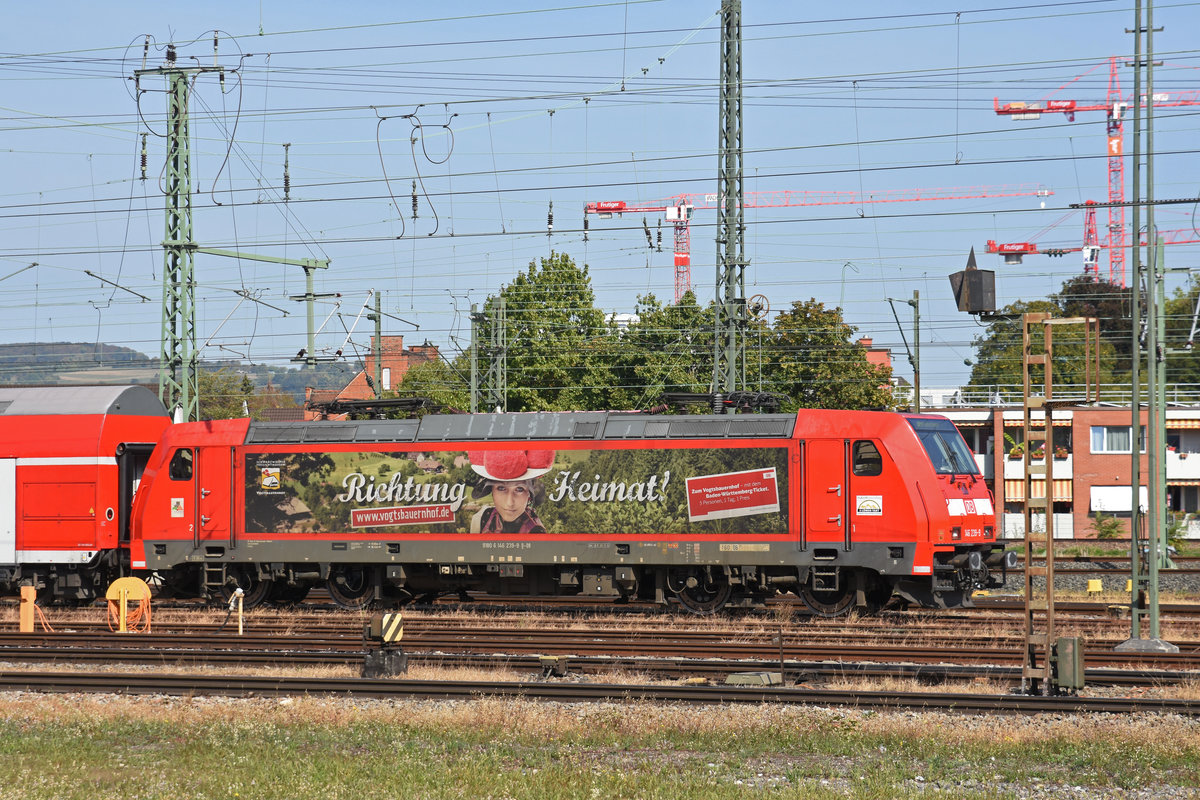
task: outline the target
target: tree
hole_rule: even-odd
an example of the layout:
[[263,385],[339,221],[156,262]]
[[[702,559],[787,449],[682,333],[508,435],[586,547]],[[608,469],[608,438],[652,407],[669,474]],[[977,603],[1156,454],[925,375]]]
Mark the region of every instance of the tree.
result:
[[594,295],[586,266],[579,268],[568,255],[551,253],[549,257],[533,262],[496,296],[489,299],[485,306],[486,319],[478,333],[483,341],[489,340],[499,298],[504,300],[506,330],[507,410],[516,412],[525,411],[611,408],[613,338],[603,312],[595,307]]
[[[967,386],[991,391],[998,386],[1019,387],[1023,384],[1023,361],[1022,314],[1043,312],[1058,317],[1066,316],[1062,306],[1050,300],[1017,301],[1003,308],[989,324],[985,333],[975,339],[976,357]],[[1081,324],[1058,327],[1053,331],[1054,366],[1055,386],[1082,385],[1086,379],[1085,342],[1086,328]],[[1113,369],[1118,360],[1112,343],[1102,336],[1099,357],[1100,371],[1099,380],[1104,383],[1113,382]],[[1040,388],[1042,380],[1039,367],[1031,373]],[[1035,352],[1040,352],[1041,333],[1039,328],[1036,334]]]
[[1111,356],[1107,365],[1114,378],[1118,380],[1129,374],[1131,369],[1130,356],[1132,349],[1131,322],[1131,290],[1113,283],[1081,274],[1064,282],[1059,293],[1053,297],[1064,317],[1094,317],[1098,319],[1101,341],[1111,346]]
[[652,406],[664,392],[706,392],[712,383],[713,311],[711,304],[705,310],[699,307],[692,291],[687,291],[676,304],[663,306],[654,295],[639,296],[635,308],[635,320],[623,329],[617,328],[613,331],[618,346],[614,348],[614,407],[632,409]]
[[1171,297],[1166,299],[1164,310],[1167,352],[1166,379],[1172,383],[1200,383],[1200,358],[1191,340],[1193,322],[1200,298],[1200,278],[1193,276],[1186,289],[1177,288]]
[[215,371],[201,369],[197,377],[200,419],[230,419],[248,416],[249,403],[255,398],[255,386],[248,376],[226,367]]
[[851,340],[856,329],[843,321],[840,309],[829,309],[814,299],[793,302],[790,310],[778,314],[772,328],[764,333],[762,356],[765,388],[783,394],[788,398],[783,407],[786,411],[801,408],[890,408],[893,404],[889,370],[867,362],[865,347]]
[[462,411],[470,409],[470,396],[469,377],[464,377],[464,369],[469,372],[469,356],[460,355],[453,366],[440,358],[417,363],[411,366],[405,373],[395,395],[403,397],[428,397],[434,404],[443,408]]
[[252,418],[261,420],[265,418],[266,409],[297,408],[301,406],[292,395],[282,391],[272,383],[269,378],[266,386],[257,390],[253,397],[247,403]]

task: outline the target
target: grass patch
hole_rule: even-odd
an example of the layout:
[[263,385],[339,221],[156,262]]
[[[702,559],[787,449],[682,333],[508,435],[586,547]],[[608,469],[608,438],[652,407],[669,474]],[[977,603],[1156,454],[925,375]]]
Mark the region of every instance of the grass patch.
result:
[[858,796],[900,798],[938,796],[970,798],[1019,797],[1038,785],[1047,797],[1080,785],[1093,796],[1115,796],[1132,789],[1161,789],[1163,797],[1187,796],[1200,782],[1200,723],[1174,718],[1039,717],[1011,718],[778,707],[673,707],[639,703],[574,705],[488,698],[457,702],[392,702],[307,698],[260,700],[11,695],[0,696],[0,797],[94,800],[98,797],[151,798],[348,798],[402,796],[406,798],[706,798]]

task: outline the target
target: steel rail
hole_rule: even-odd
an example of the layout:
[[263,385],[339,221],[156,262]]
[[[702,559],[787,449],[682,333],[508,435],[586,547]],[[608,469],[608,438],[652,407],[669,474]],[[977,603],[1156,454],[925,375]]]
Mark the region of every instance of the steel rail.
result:
[[[1021,654],[1016,646],[974,646],[962,639],[953,647],[904,644],[865,644],[801,642],[758,637],[753,641],[734,641],[726,637],[705,636],[661,637],[590,631],[511,631],[480,629],[469,632],[404,632],[404,648],[432,652],[624,657],[677,657],[701,660],[715,658],[778,661],[780,656],[791,661],[849,661],[887,663],[950,663],[1007,665],[1019,661]],[[53,634],[0,634],[0,658],[11,648],[41,648],[46,658],[65,657],[72,648],[103,647],[114,649],[148,647],[164,652],[174,649],[213,650],[263,650],[284,653],[300,650],[345,653],[364,649],[362,637],[317,638],[313,636],[285,637],[274,635],[183,636],[167,634],[86,635],[57,633]],[[1092,666],[1149,664],[1158,668],[1200,669],[1200,645],[1194,643],[1177,653],[1115,652],[1092,645],[1085,650],[1085,661]]]
[[[831,661],[716,659],[691,659],[644,657],[572,656],[568,662],[570,671],[589,674],[622,670],[673,679],[699,675],[723,677],[739,672],[779,671],[790,681],[808,683],[833,678],[860,677],[903,677],[931,683],[980,679],[1020,681],[1021,667],[986,665],[917,664]],[[41,647],[0,649],[0,658],[8,662],[72,664],[82,663],[133,664],[152,666],[195,664],[218,666],[302,667],[306,666],[361,667],[364,651],[294,650],[206,650],[162,647],[132,648],[82,647],[48,653]],[[543,671],[539,655],[495,655],[413,651],[406,651],[410,665],[452,668]],[[1111,669],[1095,667],[1086,669],[1086,684],[1102,686],[1157,686],[1174,685],[1198,678],[1195,671]]]
[[849,691],[798,688],[622,685],[557,682],[418,681],[382,679],[294,678],[235,676],[0,672],[0,690],[52,693],[112,693],[132,695],[263,697],[288,697],[310,695],[387,699],[466,699],[492,697],[569,702],[643,702],[715,705],[768,704],[842,706],[869,709],[884,708],[969,713],[992,712],[1023,714],[1054,713],[1168,713],[1200,717],[1200,701],[1151,698],[1094,698],[1003,695],[999,696],[907,692]]

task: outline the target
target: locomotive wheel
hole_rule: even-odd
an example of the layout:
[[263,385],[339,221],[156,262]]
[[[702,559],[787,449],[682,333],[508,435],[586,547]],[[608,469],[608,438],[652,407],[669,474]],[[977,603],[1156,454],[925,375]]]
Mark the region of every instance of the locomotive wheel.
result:
[[272,586],[269,600],[273,605],[282,606],[291,606],[303,602],[307,597],[311,587],[304,585],[291,586],[282,581],[277,581]]
[[375,581],[372,571],[363,566],[345,566],[332,569],[325,587],[336,604],[346,609],[358,609],[366,607],[374,600]]
[[732,587],[727,583],[722,583],[706,586],[702,584],[694,586],[685,586],[676,591],[676,596],[682,607],[693,614],[702,615],[710,615],[719,611],[726,605],[732,593]]
[[243,591],[242,605],[244,609],[249,610],[260,606],[267,602],[274,586],[273,582],[260,580],[254,570],[235,570],[230,567],[226,584],[219,591],[220,598],[226,605],[233,598],[236,588],[240,587]]
[[844,576],[845,579],[841,581],[838,590],[818,590],[813,588],[811,578],[799,588],[799,596],[805,606],[817,616],[827,618],[834,618],[849,614],[855,605],[856,594],[849,576]]

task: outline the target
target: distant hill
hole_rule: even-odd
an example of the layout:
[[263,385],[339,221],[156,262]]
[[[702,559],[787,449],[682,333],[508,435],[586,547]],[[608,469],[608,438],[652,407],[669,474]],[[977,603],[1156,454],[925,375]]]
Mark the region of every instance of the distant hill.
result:
[[[0,344],[0,385],[79,384],[115,384],[130,383],[157,384],[158,360],[130,348],[113,345],[88,343],[53,342]],[[227,361],[206,361],[201,363],[201,369],[212,370],[226,369],[248,376],[256,387],[263,388],[269,385],[303,403],[305,387],[310,386],[320,389],[339,389],[345,386],[360,369],[357,365],[345,362],[321,363],[311,370]]]

